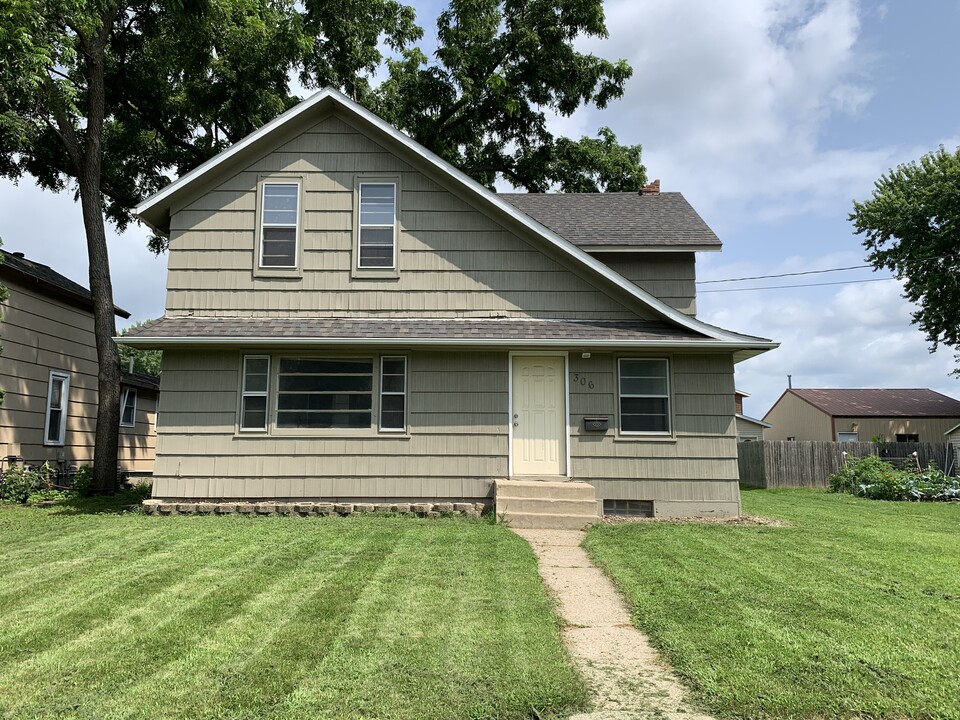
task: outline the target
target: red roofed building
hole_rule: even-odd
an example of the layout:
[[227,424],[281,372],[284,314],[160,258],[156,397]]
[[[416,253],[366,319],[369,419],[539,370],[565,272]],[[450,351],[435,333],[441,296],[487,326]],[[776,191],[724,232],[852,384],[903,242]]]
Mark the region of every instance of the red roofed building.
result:
[[878,437],[887,442],[943,442],[944,434],[960,422],[960,401],[929,389],[805,389],[793,388],[785,391],[762,419],[772,426],[763,434],[767,440],[807,440],[843,442],[868,441]]

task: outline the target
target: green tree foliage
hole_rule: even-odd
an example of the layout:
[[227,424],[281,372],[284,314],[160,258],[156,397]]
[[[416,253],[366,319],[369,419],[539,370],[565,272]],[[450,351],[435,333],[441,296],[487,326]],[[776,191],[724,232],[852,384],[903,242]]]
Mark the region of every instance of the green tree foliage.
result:
[[632,70],[624,60],[614,62],[576,51],[574,44],[579,37],[605,37],[607,33],[601,0],[452,0],[437,21],[438,48],[431,59],[418,48],[405,49],[400,58],[387,61],[389,76],[377,91],[371,107],[410,136],[489,188],[499,178],[535,193],[558,187],[564,191],[638,190],[646,183],[645,170],[640,161],[640,146],[621,146],[608,128],[600,129],[599,138],[554,138],[547,128],[547,111],[566,117],[587,103],[602,108],[621,95]]
[[869,253],[866,259],[877,269],[888,269],[904,282],[905,296],[920,307],[911,317],[925,334],[933,351],[940,343],[960,349],[960,148],[951,153],[942,147],[917,161],[901,165],[876,181],[872,197],[863,203],[856,202],[850,218]]
[[[159,376],[161,371],[162,351],[158,350],[143,350],[120,344],[119,349],[120,364],[123,370],[129,370],[131,358],[133,362],[133,372],[155,376]],[[120,331],[121,336],[126,335],[152,321],[146,321],[139,321]]]

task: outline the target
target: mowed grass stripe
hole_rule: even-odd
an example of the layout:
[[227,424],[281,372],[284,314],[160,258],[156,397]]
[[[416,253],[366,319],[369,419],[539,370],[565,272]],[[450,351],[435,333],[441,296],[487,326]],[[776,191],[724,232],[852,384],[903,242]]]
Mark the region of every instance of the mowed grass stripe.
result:
[[881,503],[811,491],[744,491],[744,512],[789,520],[788,527],[675,524],[638,524],[596,527],[585,542],[592,557],[608,571],[633,605],[635,623],[652,637],[692,686],[701,702],[721,716],[755,718],[960,718],[960,600],[960,505]]
[[[503,528],[484,522],[395,518],[255,518],[64,514],[0,507],[0,567],[16,568],[17,591],[0,624],[0,714],[1,718],[262,718],[367,717],[402,718],[558,717],[584,704],[585,688],[566,660],[557,625],[528,546]],[[55,588],[22,572],[21,560],[58,576]],[[43,553],[30,555],[22,546],[29,534],[44,535]],[[4,553],[7,531],[19,538],[15,561]],[[115,545],[127,537],[130,553]],[[65,541],[60,550],[53,539],[59,533]],[[73,570],[81,563],[91,570],[85,574]]]

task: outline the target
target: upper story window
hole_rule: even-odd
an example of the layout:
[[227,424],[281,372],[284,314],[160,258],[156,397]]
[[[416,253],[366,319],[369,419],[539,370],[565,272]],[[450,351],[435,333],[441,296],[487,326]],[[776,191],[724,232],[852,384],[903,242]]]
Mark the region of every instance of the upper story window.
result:
[[654,433],[665,434],[670,432],[670,410],[668,364],[667,359],[639,358],[620,358],[618,368],[620,432],[630,434]]
[[44,445],[64,445],[70,382],[70,375],[62,372],[51,371],[49,376],[48,393],[45,416]]
[[357,268],[389,269],[396,267],[396,183],[360,183],[359,198],[360,211],[359,224],[359,244],[357,258]]
[[136,389],[127,387],[123,389],[121,396],[121,412],[120,425],[124,427],[135,427],[137,393]]
[[299,205],[299,184],[295,182],[267,182],[262,185],[262,195],[260,259],[260,268],[295,268],[297,264]]

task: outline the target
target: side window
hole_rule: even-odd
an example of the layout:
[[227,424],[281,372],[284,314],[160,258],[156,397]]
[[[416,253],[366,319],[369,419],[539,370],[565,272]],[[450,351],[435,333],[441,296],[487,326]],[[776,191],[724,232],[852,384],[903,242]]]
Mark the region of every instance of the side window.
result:
[[663,434],[671,432],[668,363],[667,359],[643,359],[623,358],[619,360],[618,371],[620,432],[628,434]]
[[44,439],[44,445],[63,445],[65,441],[65,432],[70,382],[70,374],[54,371],[50,371],[45,418]]
[[121,395],[121,410],[120,425],[124,427],[135,427],[137,392],[135,388],[123,388]]
[[858,442],[859,440],[858,432],[837,432],[837,443],[849,443]]
[[295,182],[267,182],[262,185],[259,267],[264,268],[288,269],[297,267],[299,219],[299,184]]
[[267,418],[270,360],[269,356],[244,356],[243,361],[243,374],[240,419],[240,431],[266,431]]
[[381,357],[380,408],[380,430],[387,432],[403,432],[406,428],[406,357]]
[[371,183],[360,183],[359,194],[359,218],[357,268],[391,269],[396,267],[396,202],[397,186],[393,183]]

